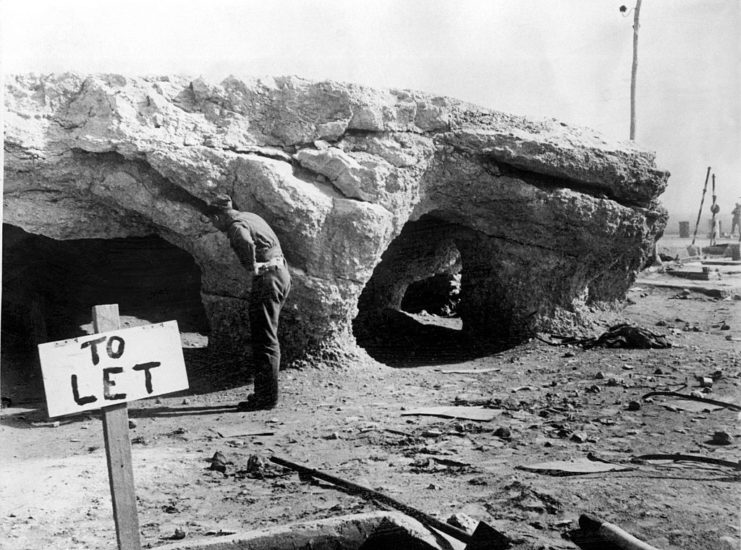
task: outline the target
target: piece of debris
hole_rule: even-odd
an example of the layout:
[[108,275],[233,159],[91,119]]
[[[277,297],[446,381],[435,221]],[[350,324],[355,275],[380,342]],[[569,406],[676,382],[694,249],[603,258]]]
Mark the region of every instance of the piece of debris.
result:
[[594,461],[585,457],[567,461],[552,461],[528,465],[517,466],[516,468],[521,470],[556,476],[564,476],[579,475],[617,471],[627,471],[634,470],[634,467],[600,461]]
[[682,461],[686,461],[711,464],[728,467],[738,470],[741,470],[741,461],[736,462],[704,456],[679,454],[647,454],[633,457],[632,461],[640,463],[641,461],[660,460]]
[[31,422],[31,425],[35,427],[48,427],[57,428],[61,425],[60,421],[52,421],[48,422]]
[[583,443],[587,441],[588,437],[586,433],[587,432],[583,432],[579,431],[581,432],[575,432],[571,435],[570,440],[579,443]]
[[449,406],[447,407],[435,407],[421,408],[402,412],[401,416],[435,416],[447,418],[453,418],[477,421],[490,421],[502,414],[502,409],[491,409],[482,407],[464,406]]
[[303,474],[332,484],[350,491],[366,499],[373,500],[401,511],[419,521],[428,527],[432,527],[466,544],[469,549],[482,548],[508,548],[512,541],[506,536],[482,521],[479,522],[473,534],[443,522],[417,509],[402,503],[380,492],[325,473],[305,466],[300,465],[274,455],[270,460],[275,463]]
[[479,522],[475,520],[466,514],[462,513],[455,513],[446,520],[447,523],[465,531],[469,533],[473,533],[477,526]]
[[258,455],[251,455],[248,460],[246,470],[250,473],[261,473],[264,469],[266,464],[264,460]]
[[716,445],[731,445],[732,441],[731,435],[724,431],[715,431],[710,443]]
[[494,435],[502,439],[506,440],[510,440],[511,438],[511,430],[507,427],[500,426],[494,431]]
[[712,388],[713,384],[713,379],[709,377],[697,376],[696,378],[700,384],[701,387],[706,388]]
[[[654,392],[650,392],[642,396],[644,400],[649,397],[658,395],[672,397],[680,399],[695,401],[705,404],[709,406],[714,406],[718,408],[728,408],[732,410],[741,411],[741,405],[712,399],[695,397],[696,396],[668,391],[656,391]],[[710,411],[709,407],[707,407]]]
[[648,349],[655,348],[660,349],[672,347],[664,336],[656,334],[645,329],[625,323],[612,326],[607,331],[597,338],[588,339],[583,342],[583,346],[588,349],[594,347],[639,349]]
[[500,372],[502,368],[495,367],[490,368],[484,368],[478,369],[474,368],[466,369],[453,369],[449,370],[441,369],[436,369],[440,372],[444,374],[481,374],[493,372]]
[[241,423],[229,425],[221,425],[216,428],[211,428],[212,431],[223,438],[228,438],[252,436],[267,436],[274,435],[275,431],[266,428],[258,423],[241,422]]
[[601,541],[606,544],[612,544],[614,547],[629,550],[659,550],[654,547],[644,542],[617,526],[595,517],[586,514],[582,514],[579,519],[579,523],[581,530],[587,534],[592,541]]
[[216,452],[210,460],[210,465],[208,469],[211,470],[218,471],[225,474],[227,468],[227,464],[225,456],[220,452]]

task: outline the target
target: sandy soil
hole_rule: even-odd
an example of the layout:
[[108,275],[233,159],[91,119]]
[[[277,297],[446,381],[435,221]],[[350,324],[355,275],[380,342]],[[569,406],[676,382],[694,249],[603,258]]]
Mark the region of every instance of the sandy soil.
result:
[[[741,321],[738,299],[715,299],[694,291],[682,300],[675,289],[635,287],[618,317],[667,336],[674,346],[668,349],[636,350],[557,347],[535,340],[493,355],[459,361],[452,357],[412,368],[390,368],[366,358],[340,369],[323,366],[281,372],[283,399],[277,410],[239,414],[231,407],[247,393],[242,370],[219,371],[218,359],[201,349],[198,335],[184,335],[192,391],[187,394],[143,401],[131,404],[133,463],[142,539],[147,548],[169,543],[178,529],[190,539],[306,519],[315,519],[377,509],[375,505],[324,484],[308,483],[279,468],[248,471],[250,457],[276,454],[377,489],[444,520],[457,511],[487,522],[533,548],[576,548],[566,538],[582,512],[589,512],[619,525],[657,547],[692,550],[739,547],[739,473],[731,468],[684,462],[631,463],[632,457],[646,453],[683,453],[739,461],[739,413],[726,409],[707,411],[665,396],[643,401],[640,396],[652,390],[700,390],[696,376],[717,376],[709,397],[739,402]],[[0,547],[15,549],[115,548],[115,539],[99,415],[91,414],[47,424],[42,404],[27,401],[3,410],[0,420]],[[581,459],[591,453],[634,470],[562,477],[519,470],[520,466],[554,460]],[[489,423],[405,414],[413,408],[483,402],[503,411]],[[228,461],[225,474],[209,469],[208,458],[221,451]],[[716,431],[728,432],[731,445],[711,444]],[[628,410],[632,400],[640,404],[639,410]]]

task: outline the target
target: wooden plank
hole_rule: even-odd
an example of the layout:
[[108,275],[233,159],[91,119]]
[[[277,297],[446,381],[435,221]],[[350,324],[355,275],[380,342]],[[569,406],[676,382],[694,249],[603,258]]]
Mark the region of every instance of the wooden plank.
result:
[[[102,408],[104,436],[113,509],[119,550],[141,550],[139,527],[134,484],[128,422],[127,403],[122,403]],[[95,332],[103,332],[120,329],[118,304],[97,305],[93,309],[93,324]]]
[[491,409],[482,407],[468,406],[442,406],[438,407],[432,407],[420,408],[403,412],[400,414],[403,416],[434,416],[448,418],[453,418],[477,421],[490,421],[502,414],[503,409]]

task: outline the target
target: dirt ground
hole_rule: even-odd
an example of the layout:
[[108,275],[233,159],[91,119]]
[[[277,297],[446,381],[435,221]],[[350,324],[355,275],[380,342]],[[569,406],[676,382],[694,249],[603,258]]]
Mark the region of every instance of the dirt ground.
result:
[[[632,457],[650,453],[680,453],[740,461],[738,413],[730,409],[702,410],[704,405],[660,396],[642,401],[641,396],[653,390],[701,391],[697,375],[716,378],[707,398],[738,402],[741,379],[741,302],[732,296],[720,300],[694,291],[684,296],[676,289],[635,286],[620,313],[604,316],[604,328],[618,318],[667,336],[671,349],[589,349],[551,345],[536,339],[493,355],[457,361],[453,356],[408,368],[390,368],[366,357],[340,369],[324,365],[281,372],[282,402],[276,410],[237,414],[232,407],[250,388],[239,384],[245,373],[235,371],[216,382],[217,362],[202,348],[198,334],[184,334],[186,357],[193,388],[190,393],[131,403],[133,465],[143,545],[155,548],[183,535],[188,540],[302,520],[317,519],[377,509],[377,505],[323,483],[310,483],[279,467],[250,468],[250,458],[278,455],[379,490],[444,520],[456,512],[484,521],[531,548],[577,548],[567,539],[581,513],[592,513],[663,549],[706,550],[739,547],[739,471],[729,467],[689,462],[653,461],[634,464]],[[41,403],[21,399],[2,411],[0,430],[0,546],[9,549],[115,548],[115,540],[100,418],[96,413],[49,423]],[[631,468],[626,471],[566,476],[524,471],[520,467],[548,461],[582,459],[590,455]],[[491,422],[404,414],[419,407],[482,404],[502,411]],[[228,461],[225,473],[209,469],[209,459],[219,451]],[[731,437],[729,445],[712,444],[713,433],[723,431]],[[435,322],[423,314],[417,320]]]

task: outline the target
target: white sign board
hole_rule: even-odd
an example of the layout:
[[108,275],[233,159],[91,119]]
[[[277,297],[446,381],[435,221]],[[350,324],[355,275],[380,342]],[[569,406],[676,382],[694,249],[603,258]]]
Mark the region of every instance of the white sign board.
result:
[[177,321],[169,321],[164,323],[142,326],[95,334],[67,340],[42,344],[38,346],[49,417],[64,415],[188,389],[188,382]]

